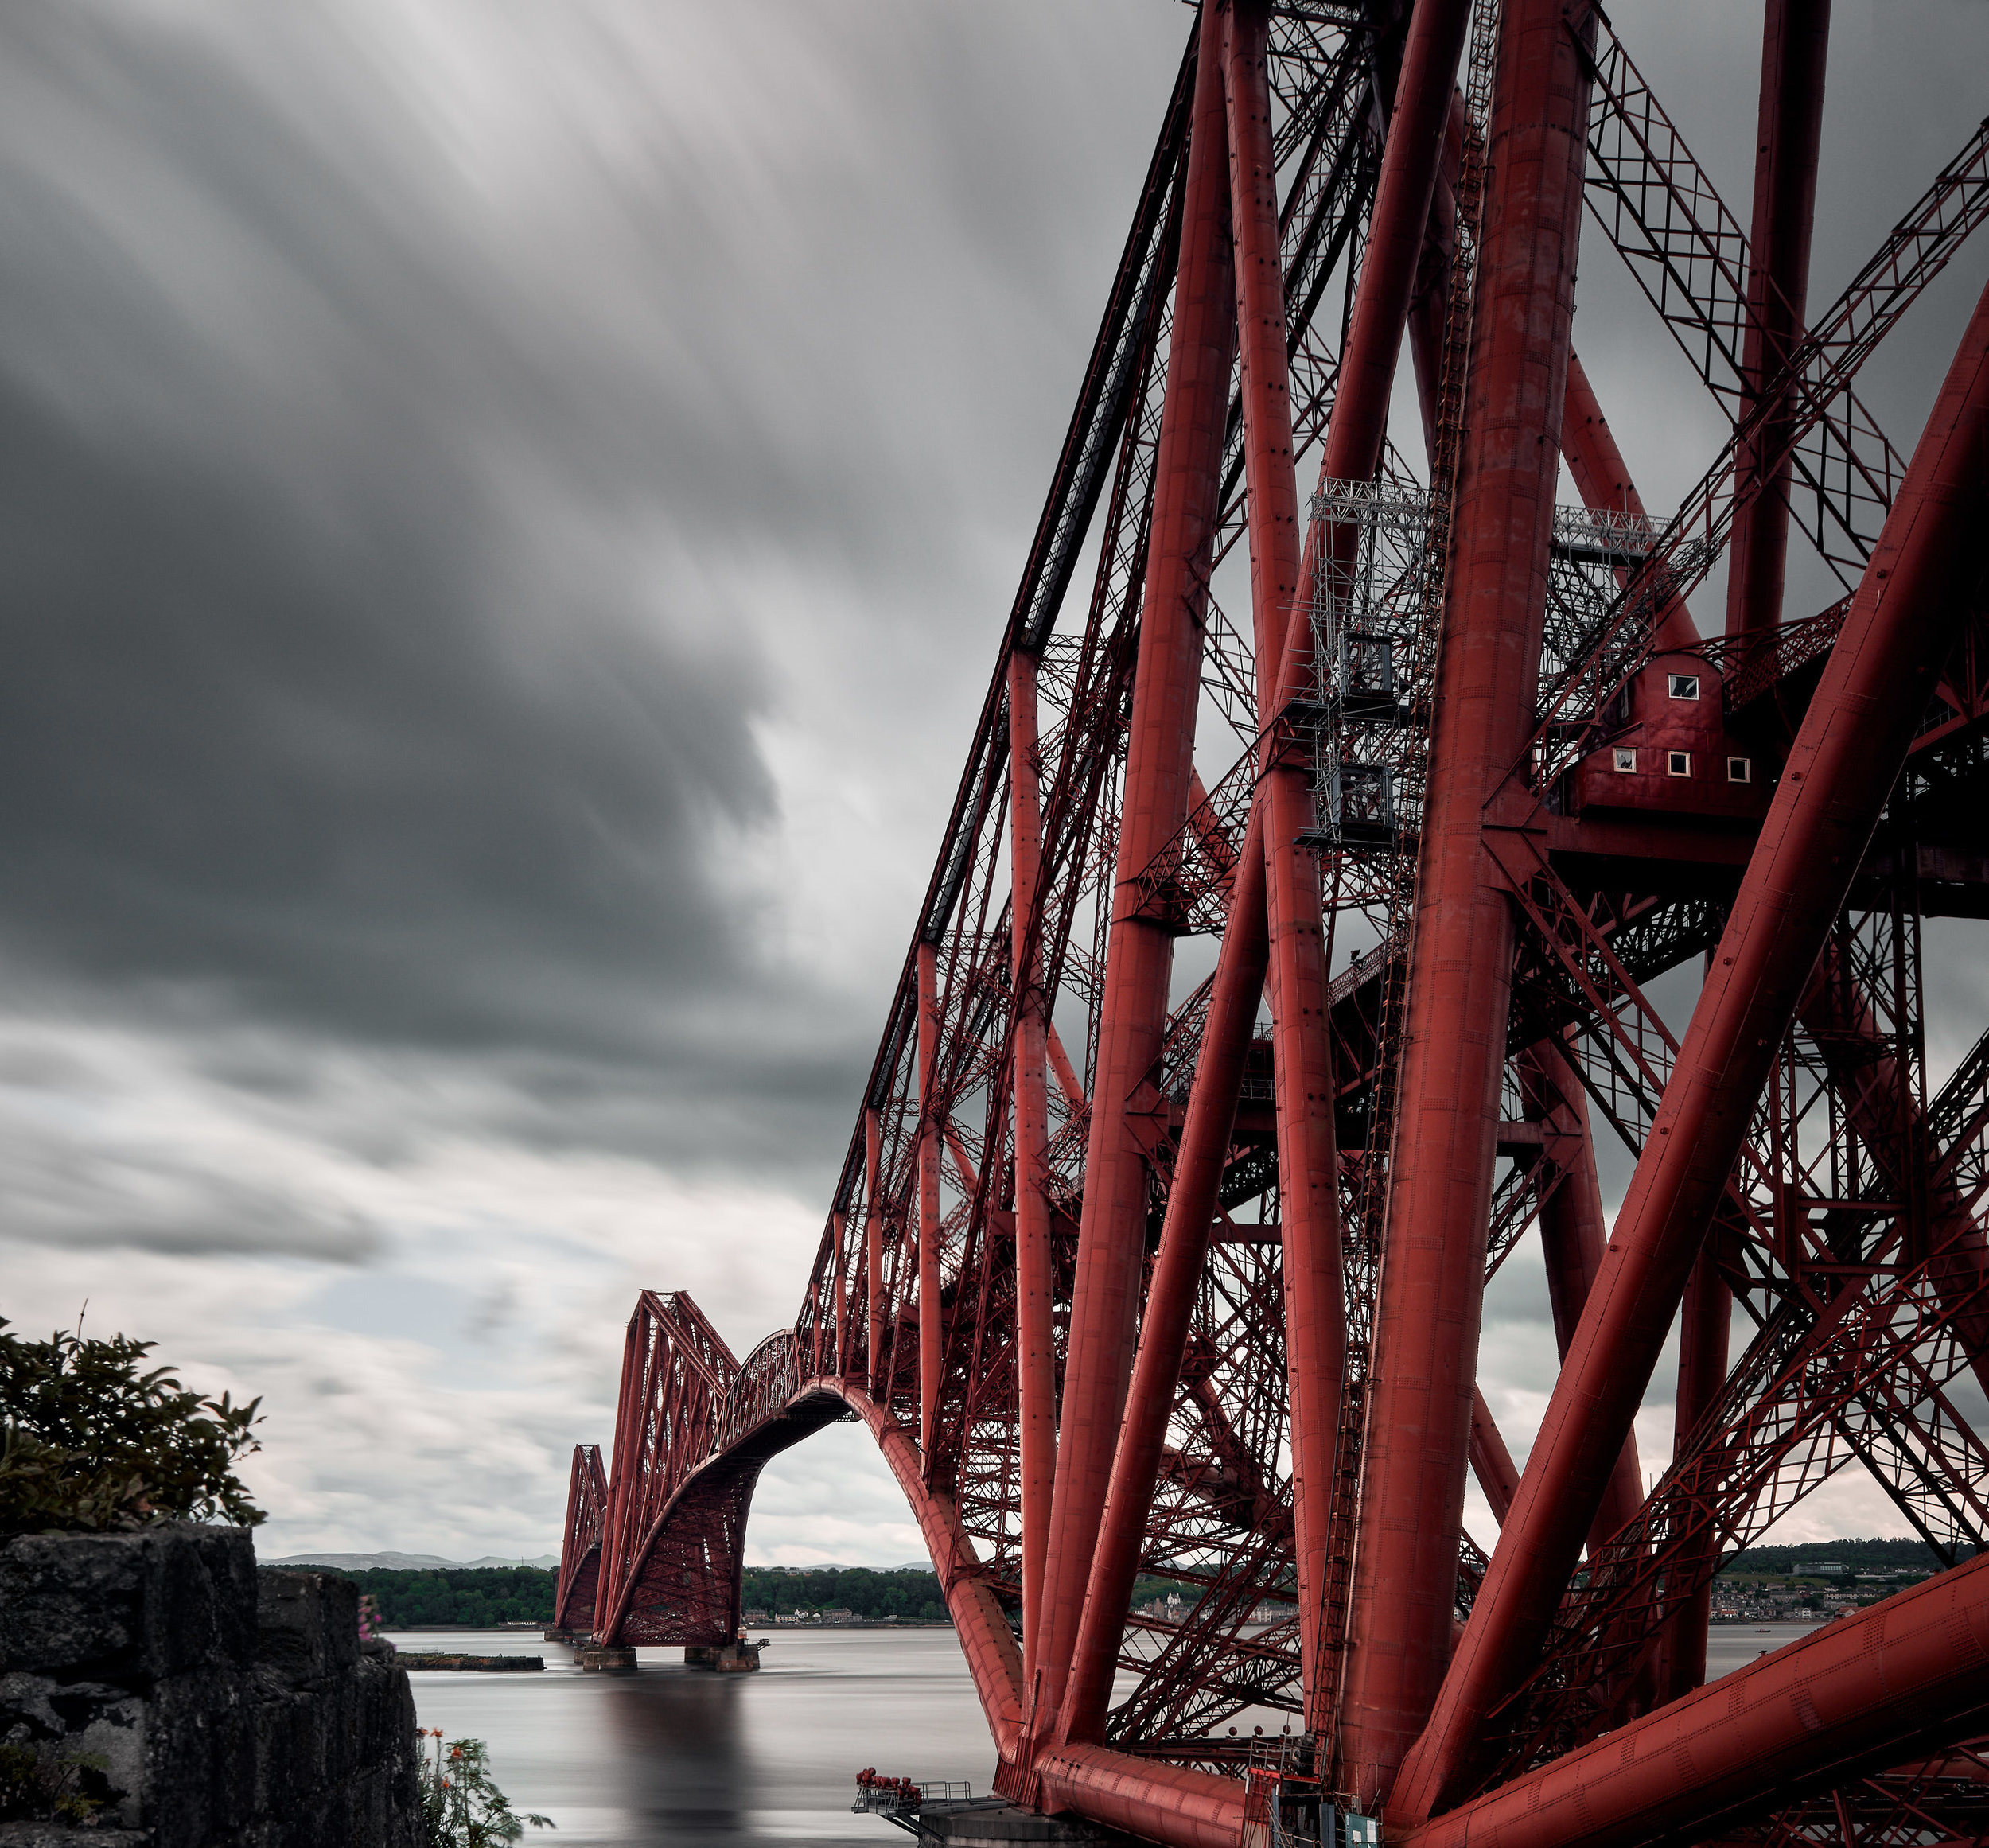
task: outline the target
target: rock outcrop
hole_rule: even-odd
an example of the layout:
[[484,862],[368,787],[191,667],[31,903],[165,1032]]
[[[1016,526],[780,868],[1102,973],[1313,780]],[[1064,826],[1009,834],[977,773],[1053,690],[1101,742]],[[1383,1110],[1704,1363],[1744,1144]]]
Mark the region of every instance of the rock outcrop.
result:
[[412,1695],[387,1643],[360,1639],[356,1586],[320,1572],[257,1568],[247,1530],[178,1524],[127,1535],[25,1536],[0,1545],[0,1739],[17,1770],[31,1752],[49,1781],[66,1780],[103,1803],[86,1834],[47,1822],[0,1822],[0,1848],[35,1848],[86,1841],[107,1848],[415,1848],[422,1845]]

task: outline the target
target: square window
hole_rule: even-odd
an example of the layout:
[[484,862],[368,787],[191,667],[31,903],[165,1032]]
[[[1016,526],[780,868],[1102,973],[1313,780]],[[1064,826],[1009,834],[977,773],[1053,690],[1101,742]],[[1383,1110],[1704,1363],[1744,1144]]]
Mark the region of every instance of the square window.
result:
[[1637,768],[1637,753],[1633,748],[1616,748],[1613,751],[1613,768],[1616,772],[1624,773],[1634,773]]
[[1691,754],[1687,752],[1674,750],[1667,752],[1667,772],[1672,776],[1689,777],[1691,773]]
[[1680,700],[1697,700],[1699,697],[1699,676],[1694,674],[1672,674],[1668,676],[1669,698]]
[[1726,761],[1727,777],[1730,783],[1743,784],[1751,783],[1751,761],[1746,757],[1729,757]]

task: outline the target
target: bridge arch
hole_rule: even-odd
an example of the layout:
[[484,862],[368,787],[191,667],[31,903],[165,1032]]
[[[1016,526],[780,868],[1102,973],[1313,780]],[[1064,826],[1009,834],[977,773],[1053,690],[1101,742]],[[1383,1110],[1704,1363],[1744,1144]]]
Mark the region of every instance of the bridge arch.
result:
[[792,1329],[769,1336],[739,1363],[686,1293],[644,1292],[629,1323],[611,1477],[603,1480],[597,1449],[575,1449],[558,1605],[562,1628],[590,1631],[601,1645],[718,1645],[733,1640],[740,1623],[744,1536],[753,1491],[766,1463],[831,1423],[854,1417],[868,1427],[900,1486],[930,1554],[998,1752],[1011,1757],[1021,1728],[1022,1673],[1019,1649],[991,1578],[947,1501],[923,1482],[916,1447],[895,1418],[853,1381],[808,1370],[804,1340]]

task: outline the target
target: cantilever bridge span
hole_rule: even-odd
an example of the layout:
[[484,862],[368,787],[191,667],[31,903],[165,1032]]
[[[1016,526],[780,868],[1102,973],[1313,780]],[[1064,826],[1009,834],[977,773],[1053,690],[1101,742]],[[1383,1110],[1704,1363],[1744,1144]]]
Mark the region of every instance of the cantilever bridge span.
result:
[[[1195,1848],[1337,1838],[1355,1815],[1415,1848],[1718,1842],[1927,1844],[1989,1840],[1989,1457],[1981,1413],[1989,1375],[1989,1045],[1928,1046],[1925,920],[1989,915],[1989,291],[1897,448],[1861,395],[1860,373],[1936,276],[1982,277],[1969,238],[1989,210],[1989,123],[1899,197],[1898,223],[1833,298],[1809,286],[1829,14],[1818,0],[1766,0],[1752,196],[1726,204],[1609,18],[1586,0],[1202,0],[1185,53],[860,1106],[796,1321],[738,1360],[686,1295],[644,1294],[630,1321],[611,1464],[576,1453],[559,1620],[607,1644],[722,1642],[736,1625],[744,1523],[765,1462],[835,1418],[872,1431],[927,1538],[1015,1803]],[[1707,1625],[1719,1565],[1841,1471],[1862,1472],[1946,1569],[1707,1687]],[[1573,341],[1578,262],[1625,266],[1726,432],[1675,513],[1647,509]],[[1485,1281],[1512,1259],[1544,1264],[1561,1371],[1521,1471],[1477,1386]],[[1670,1459],[1639,1457],[1634,1417],[1678,1329]],[[1189,1588],[1178,1617],[1128,1614],[1140,1573]],[[1598,1136],[1635,1160],[1612,1224],[1598,1179]],[[1391,383],[1407,353],[1420,427],[1389,430]],[[1652,984],[1678,971],[1698,998],[1668,1018]],[[1497,1531],[1464,1528],[1473,1473]],[[1197,936],[1216,946],[1206,980],[1176,950]]]

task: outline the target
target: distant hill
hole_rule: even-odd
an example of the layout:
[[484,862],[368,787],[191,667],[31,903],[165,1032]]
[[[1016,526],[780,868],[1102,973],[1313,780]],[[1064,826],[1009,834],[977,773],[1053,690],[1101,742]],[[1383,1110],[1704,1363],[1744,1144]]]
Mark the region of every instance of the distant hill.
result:
[[319,1566],[344,1572],[463,1570],[515,1570],[521,1566],[556,1571],[560,1562],[557,1553],[525,1558],[488,1556],[469,1561],[456,1561],[438,1556],[390,1551],[375,1553],[344,1553],[327,1551],[286,1557],[261,1563],[278,1566]]

